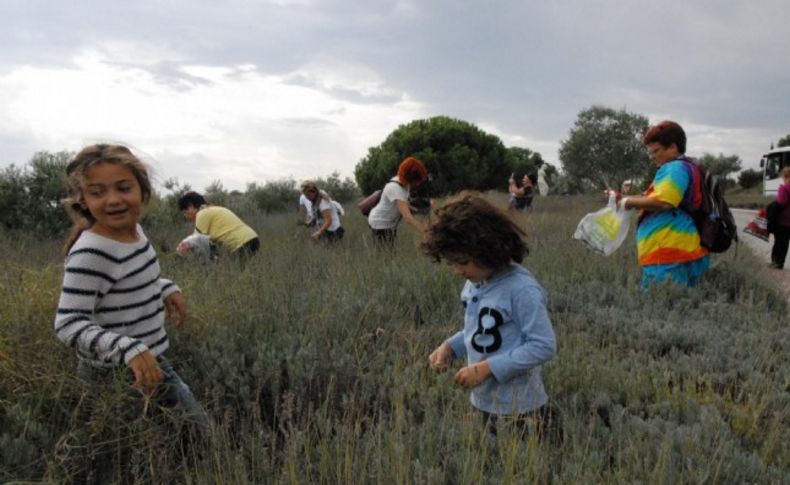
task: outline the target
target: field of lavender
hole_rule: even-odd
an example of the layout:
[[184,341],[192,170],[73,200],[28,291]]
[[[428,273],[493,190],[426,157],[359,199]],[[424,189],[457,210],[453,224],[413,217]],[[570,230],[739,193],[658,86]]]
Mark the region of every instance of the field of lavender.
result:
[[544,379],[559,421],[547,439],[501,432],[495,443],[488,439],[463,390],[453,385],[452,374],[435,375],[427,367],[427,355],[444,338],[461,327],[458,294],[463,282],[419,253],[411,229],[402,226],[395,253],[382,253],[372,247],[364,218],[351,210],[345,220],[346,238],[333,249],[311,243],[293,214],[244,217],[262,236],[262,252],[243,269],[227,259],[207,266],[187,263],[171,253],[179,239],[189,232],[188,224],[146,228],[159,251],[164,274],[182,286],[190,314],[183,332],[171,327],[169,357],[210,415],[213,429],[208,446],[192,446],[180,438],[181,417],[152,407],[133,415],[123,380],[103,389],[77,379],[74,354],[54,337],[53,322],[61,278],[60,241],[39,241],[22,236],[0,236],[0,482],[105,483],[707,483],[790,483],[790,329],[786,297],[775,290],[756,259],[743,247],[714,258],[712,272],[691,292],[671,285],[640,291],[633,236],[610,258],[593,254],[571,238],[576,222],[602,201],[583,197],[537,198],[533,212],[517,218],[527,227],[531,255],[524,262],[548,291],[559,355],[544,368]]

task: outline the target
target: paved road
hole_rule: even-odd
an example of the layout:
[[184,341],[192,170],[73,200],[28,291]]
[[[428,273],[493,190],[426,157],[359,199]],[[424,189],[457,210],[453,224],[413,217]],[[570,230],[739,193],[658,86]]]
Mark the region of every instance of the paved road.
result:
[[739,230],[739,240],[758,257],[764,265],[762,269],[771,277],[784,292],[789,303],[790,301],[790,261],[786,261],[785,267],[782,272],[767,266],[770,261],[770,253],[773,242],[773,237],[767,242],[743,232],[743,228],[752,220],[756,213],[754,210],[731,209]]
[[[754,218],[756,211],[752,210],[736,209],[731,209],[738,228],[739,240],[746,244],[752,252],[758,256],[766,265],[770,262],[770,253],[773,242],[773,237],[767,242],[743,232],[743,230],[750,221]],[[784,269],[785,275],[790,274],[790,264],[786,264]]]

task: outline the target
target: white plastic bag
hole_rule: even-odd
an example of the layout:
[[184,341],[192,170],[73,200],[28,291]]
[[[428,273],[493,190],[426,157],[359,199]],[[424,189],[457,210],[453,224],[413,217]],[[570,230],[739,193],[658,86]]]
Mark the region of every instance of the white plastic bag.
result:
[[206,263],[216,259],[216,249],[208,235],[195,233],[183,239],[179,244],[177,248],[177,252],[180,256],[200,261]]
[[607,207],[584,216],[576,228],[573,238],[580,240],[593,250],[608,256],[621,246],[628,233],[630,225],[630,219],[625,209],[619,208],[616,202],[616,194],[611,191]]

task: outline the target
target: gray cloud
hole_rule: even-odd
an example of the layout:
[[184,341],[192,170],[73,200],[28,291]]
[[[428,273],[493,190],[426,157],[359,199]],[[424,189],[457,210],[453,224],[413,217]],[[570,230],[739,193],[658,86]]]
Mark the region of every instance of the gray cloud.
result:
[[[557,143],[567,135],[579,111],[597,103],[649,115],[658,114],[720,131],[721,151],[746,150],[744,158],[754,158],[757,150],[790,130],[790,66],[784,61],[790,40],[790,16],[783,0],[769,0],[758,4],[737,0],[692,2],[670,0],[658,3],[571,0],[558,2],[515,1],[491,3],[470,0],[345,2],[340,0],[296,3],[190,0],[160,2],[151,0],[124,4],[83,0],[64,3],[35,0],[11,0],[0,5],[0,42],[5,46],[0,68],[4,73],[19,65],[63,65],[88,46],[118,55],[114,62],[146,69],[161,83],[188,90],[209,81],[185,74],[180,67],[191,64],[223,66],[254,65],[260,72],[286,76],[287,83],[323,90],[335,98],[359,104],[392,104],[406,95],[426,105],[433,114],[445,114],[477,122],[494,123],[502,132]],[[387,89],[382,93],[367,93],[352,86],[326,86],[303,73],[303,67],[319,61],[324,64],[360,64],[377,74]],[[727,140],[726,133],[746,133],[760,140]],[[141,59],[120,57],[134,55],[127,45],[141,45]],[[324,123],[318,114],[315,120],[300,120],[295,124]],[[150,60],[152,50],[161,52],[161,58]],[[557,153],[544,153],[551,161]]]

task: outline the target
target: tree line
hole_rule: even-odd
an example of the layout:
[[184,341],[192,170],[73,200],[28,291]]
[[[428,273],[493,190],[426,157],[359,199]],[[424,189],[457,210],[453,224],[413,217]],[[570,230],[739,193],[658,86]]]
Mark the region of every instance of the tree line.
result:
[[[553,194],[588,193],[611,187],[621,187],[626,180],[640,190],[653,178],[655,169],[641,143],[641,137],[648,128],[648,119],[641,114],[595,105],[580,112],[566,139],[560,142],[559,157],[563,172],[545,161],[541,154],[525,147],[506,147],[499,138],[468,122],[444,116],[418,120],[399,126],[377,146],[371,147],[355,167],[354,178],[341,179],[338,172],[317,180],[319,185],[341,203],[355,200],[380,188],[396,173],[399,163],[408,156],[414,156],[423,161],[431,174],[430,182],[419,187],[422,196],[439,197],[464,189],[487,190],[504,190],[510,175],[520,180],[527,173],[535,182],[541,170]],[[0,227],[5,231],[24,231],[43,236],[63,235],[70,223],[59,201],[65,196],[65,168],[73,152],[36,152],[25,167],[11,165],[0,171]],[[226,206],[240,213],[285,211],[294,206],[299,194],[297,180],[288,179],[263,183],[250,182],[244,192],[225,190],[220,181],[213,182],[202,192],[211,203]],[[730,176],[740,170],[737,184],[744,188],[756,187],[762,180],[762,172],[751,169],[741,171],[741,161],[737,155],[703,153],[696,158],[729,186],[737,183]],[[190,187],[173,178],[164,183],[164,194],[146,217],[149,224],[171,224],[181,218],[176,202]],[[776,142],[778,147],[790,146],[790,134]]]

